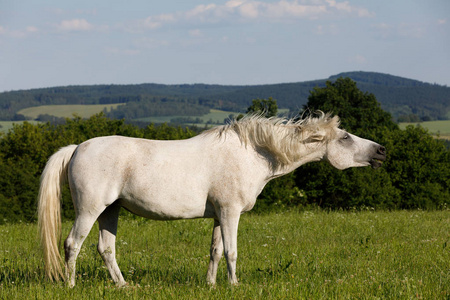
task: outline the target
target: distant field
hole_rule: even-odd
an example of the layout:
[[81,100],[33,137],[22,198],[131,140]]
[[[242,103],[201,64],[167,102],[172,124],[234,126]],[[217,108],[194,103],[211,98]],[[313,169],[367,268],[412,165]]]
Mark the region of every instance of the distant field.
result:
[[[120,105],[124,105],[124,103],[120,103],[118,104],[92,105],[49,105],[30,107],[18,111],[18,114],[21,114],[32,119],[36,119],[40,114],[46,114],[58,117],[72,118],[74,114],[81,116],[83,118],[88,118],[97,113],[102,112],[105,108],[109,111],[116,108]],[[189,118],[195,119],[199,118],[202,123],[212,122],[213,124],[222,123],[231,115],[237,116],[240,112],[233,112],[211,109],[209,114],[201,116],[192,116]],[[186,116],[181,116],[174,115],[170,116],[152,117],[134,119],[137,121],[160,123],[168,123],[175,118],[186,118]],[[279,114],[283,115],[288,114],[289,110],[287,109],[279,109]],[[5,128],[10,128],[13,126],[5,124]]]
[[[194,119],[199,118],[204,123],[208,123],[206,122],[211,121],[214,123],[219,123],[217,122],[223,123],[225,119],[228,119],[230,115],[238,116],[241,113],[237,112],[224,111],[215,109],[211,109],[209,113],[205,115],[201,116],[190,116]],[[175,118],[183,118],[187,116],[166,116],[164,117],[152,117],[136,119],[138,121],[150,122],[159,123],[165,123],[170,121]],[[281,115],[287,115],[290,111],[287,109],[279,109],[278,112]]]
[[[6,132],[12,128],[13,126],[13,124],[21,124],[24,122],[22,121],[0,121],[0,132]],[[30,123],[35,124],[39,123],[40,122],[34,121],[27,121]]]
[[117,104],[93,105],[50,105],[31,107],[26,108],[18,111],[18,113],[30,118],[35,119],[41,114],[45,114],[52,115],[58,117],[64,117],[71,118],[75,114],[76,114],[83,118],[88,118],[93,115],[101,112],[106,108],[107,112],[111,110],[111,108],[116,108],[120,105],[123,105],[123,103],[119,103]]
[[442,121],[432,121],[416,123],[400,123],[399,125],[401,129],[405,129],[408,125],[418,126],[417,125],[423,126],[421,127],[428,129],[430,133],[435,134],[439,134],[441,138],[443,138],[450,139],[450,120],[446,120]]
[[[201,116],[191,116],[190,118],[194,119],[199,118],[204,123],[211,121],[214,123],[221,122],[221,123],[231,115],[236,115],[236,116],[240,113],[235,112],[223,111],[221,110],[211,109],[209,113],[205,115]],[[149,117],[145,118],[135,119],[136,121],[140,121],[158,123],[167,123],[171,121],[172,119],[177,118],[186,118],[186,116],[165,116],[163,117]]]

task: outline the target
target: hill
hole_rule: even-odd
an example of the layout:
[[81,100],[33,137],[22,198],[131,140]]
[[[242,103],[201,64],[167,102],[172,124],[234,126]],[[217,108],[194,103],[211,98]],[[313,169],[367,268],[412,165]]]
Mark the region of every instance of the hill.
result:
[[[26,90],[0,93],[0,120],[20,120],[26,117],[17,113],[22,109],[35,106],[50,105],[110,104],[125,103],[108,113],[109,117],[132,119],[159,116],[181,115],[186,116],[198,116],[206,114],[212,109],[218,109],[228,111],[244,111],[251,103],[251,99],[262,98],[266,99],[270,97],[276,99],[280,108],[288,109],[294,113],[299,111],[306,103],[311,90],[315,87],[323,87],[328,80],[333,81],[340,77],[348,77],[355,81],[361,91],[374,94],[384,109],[390,112],[397,120],[414,122],[421,121],[450,119],[450,87],[426,83],[415,80],[380,73],[368,72],[349,72],[334,75],[326,79],[302,82],[260,85],[236,86],[197,84],[165,85],[161,84],[117,85],[69,86]],[[52,115],[50,111],[45,113]]]
[[348,77],[357,82],[358,89],[374,94],[384,109],[390,112],[398,121],[405,122],[412,122],[450,119],[450,87],[427,83],[386,74],[366,72],[351,72],[349,73],[342,73],[329,78],[333,81],[340,77]]

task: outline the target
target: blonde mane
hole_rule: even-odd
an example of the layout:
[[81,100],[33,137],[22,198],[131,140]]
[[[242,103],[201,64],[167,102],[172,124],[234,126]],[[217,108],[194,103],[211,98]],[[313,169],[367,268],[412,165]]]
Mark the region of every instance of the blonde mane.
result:
[[325,143],[330,139],[335,138],[336,130],[339,126],[340,122],[338,116],[330,117],[332,115],[319,112],[318,117],[309,116],[300,120],[281,118],[266,118],[260,115],[249,115],[239,120],[233,120],[230,124],[214,128],[208,131],[210,133],[224,134],[232,130],[238,135],[242,143],[246,145],[251,145],[257,149],[264,149],[272,154],[279,168],[298,160],[301,155],[300,147],[305,144],[313,142]]

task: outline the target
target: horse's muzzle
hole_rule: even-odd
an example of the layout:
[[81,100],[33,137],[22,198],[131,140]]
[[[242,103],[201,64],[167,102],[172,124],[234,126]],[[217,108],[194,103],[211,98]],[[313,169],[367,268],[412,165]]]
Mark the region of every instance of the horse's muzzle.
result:
[[382,146],[378,145],[378,146],[375,153],[370,162],[370,166],[371,165],[373,169],[377,169],[377,168],[381,167],[382,163],[386,160],[386,148]]

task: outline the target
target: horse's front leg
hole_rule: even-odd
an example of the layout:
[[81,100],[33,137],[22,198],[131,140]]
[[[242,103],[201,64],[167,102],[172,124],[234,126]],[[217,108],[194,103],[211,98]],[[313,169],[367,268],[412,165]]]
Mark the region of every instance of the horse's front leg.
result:
[[221,211],[220,218],[220,222],[225,256],[227,262],[228,278],[229,282],[233,285],[237,285],[238,281],[236,275],[237,248],[237,239],[238,225],[241,212],[237,210],[231,209],[226,209]]
[[221,230],[219,221],[215,219],[214,224],[211,243],[210,254],[210,260],[207,275],[207,280],[208,284],[215,285],[218,266],[220,260],[223,252],[223,246]]

